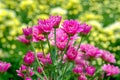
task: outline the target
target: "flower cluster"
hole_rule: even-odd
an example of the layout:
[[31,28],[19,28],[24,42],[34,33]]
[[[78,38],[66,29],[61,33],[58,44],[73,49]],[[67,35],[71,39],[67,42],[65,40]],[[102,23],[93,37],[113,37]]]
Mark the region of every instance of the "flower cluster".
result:
[[[108,51],[102,50],[92,45],[88,44],[81,44],[82,40],[82,38],[85,39],[88,35],[92,27],[85,23],[80,23],[79,21],[75,20],[64,20],[61,26],[62,27],[59,27],[62,17],[60,16],[51,16],[47,19],[41,20],[43,19],[38,20],[38,24],[34,26],[28,28],[28,27],[23,29],[23,35],[21,35],[25,37],[18,37],[18,40],[28,45],[30,45],[31,43],[32,50],[27,52],[27,53],[24,57],[24,65],[21,66],[19,70],[17,70],[18,76],[19,76],[26,79],[26,80],[30,78],[31,80],[33,73],[33,68],[30,68],[31,65],[34,64],[36,58],[36,60],[38,64],[38,67],[36,64],[38,74],[43,77],[39,77],[42,79],[49,80],[55,80],[58,78],[60,78],[60,80],[64,80],[62,79],[67,77],[65,75],[67,71],[71,71],[71,68],[75,76],[77,73],[78,79],[79,80],[87,80],[88,78],[96,76],[95,73],[96,73],[98,69],[98,64],[96,68],[96,66],[92,64],[92,60],[97,61],[98,58],[100,58],[104,61],[103,62],[116,63],[115,56]],[[104,65],[102,68],[108,75],[108,76],[116,74],[119,74],[119,72],[114,72],[114,70],[119,69],[117,66],[117,68],[113,66],[112,67],[110,66]],[[42,48],[42,52],[36,52],[36,51],[34,43],[39,43],[40,41],[40,47]],[[43,44],[46,44],[43,42],[47,42],[49,49],[47,54],[44,50],[44,48],[45,48]],[[81,38],[81,41],[77,44],[76,45],[76,40]],[[112,68],[113,72],[109,70]],[[101,70],[101,66],[100,64],[99,67]],[[72,67],[70,66],[67,65],[72,65]],[[97,78],[99,76],[98,74]],[[34,52],[31,51],[33,50]],[[108,71],[107,69],[108,66]]]
[[19,70],[16,70],[18,76],[19,76],[26,80],[32,80],[31,76],[33,76],[34,75],[33,68],[27,67],[29,66],[21,65],[21,66]]
[[112,65],[108,64],[104,64],[102,67],[103,71],[105,71],[107,74],[107,76],[115,75],[116,74],[120,74],[120,70],[119,67]]

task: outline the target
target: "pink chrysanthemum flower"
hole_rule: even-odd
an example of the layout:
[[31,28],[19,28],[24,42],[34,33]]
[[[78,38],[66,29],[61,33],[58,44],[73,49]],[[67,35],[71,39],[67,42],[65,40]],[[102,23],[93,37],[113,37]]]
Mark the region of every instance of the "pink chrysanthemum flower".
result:
[[95,57],[96,58],[101,56],[101,55],[98,48],[94,47],[95,48],[90,48],[86,51],[86,55],[89,57]]
[[59,49],[62,50],[65,48],[68,40],[68,35],[60,28],[61,29],[57,29],[56,36],[56,44]]
[[78,21],[74,20],[66,20],[64,21],[62,27],[63,25],[63,30],[70,36],[71,36],[75,35],[78,31],[80,25]]
[[41,41],[45,40],[45,38],[43,34],[42,35],[42,31],[40,27],[38,26],[33,26],[33,40],[32,38],[33,42],[37,42],[41,40],[43,40]]
[[30,51],[28,52],[27,53],[24,57],[24,60],[25,64],[29,65],[33,63],[35,60],[35,56],[33,52]]
[[80,46],[80,50],[84,52],[85,52],[90,48],[94,48],[94,46],[89,44],[81,44]]
[[25,44],[29,44],[30,42],[30,40],[26,39],[25,35],[22,35],[18,37],[17,40]]
[[75,60],[75,58],[76,58],[78,53],[76,49],[73,47],[69,47],[66,54],[68,59],[71,60]]
[[81,24],[81,26],[83,29],[81,32],[81,33],[86,35],[87,34],[89,33],[92,28],[92,27],[88,25],[85,23],[83,24]]
[[107,74],[107,76],[110,76],[120,74],[120,70],[119,67],[113,65],[107,64],[105,64],[102,66],[103,72],[104,70]]
[[101,56],[100,50],[96,47],[92,45],[88,44],[81,44],[80,49],[81,51],[85,52],[87,57],[95,57],[96,58]]
[[58,28],[61,20],[63,18],[60,16],[51,16],[48,18],[52,21],[50,22],[53,23],[53,27],[56,28]]
[[4,62],[0,61],[0,73],[4,73],[5,72],[10,68],[11,64],[9,63]]
[[[18,76],[24,78],[24,76],[28,77],[28,76],[33,76],[34,75],[33,68],[30,68],[30,67],[29,68],[26,66],[22,64],[21,67],[19,68],[19,70],[16,70]],[[28,73],[26,72],[28,70]],[[26,74],[27,73],[27,74]],[[29,74],[28,74],[29,73]]]
[[23,28],[23,34],[26,36],[31,36],[32,34],[32,27],[26,27],[28,28]]
[[50,19],[45,19],[47,20],[39,20],[38,23],[39,28],[41,28],[43,34],[49,34],[53,28],[53,24]]
[[[58,49],[63,50],[64,50],[64,49],[66,46],[68,40],[68,36],[66,32],[62,29],[61,28],[57,28],[56,31],[56,45]],[[54,31],[52,29],[52,31],[49,35],[50,43],[54,46],[55,46],[54,42],[55,44],[54,39]],[[68,45],[73,45],[73,44],[78,37],[79,36],[75,35],[71,37],[70,36],[70,41]]]
[[74,69],[73,67],[73,72],[77,74],[81,74],[83,71],[83,66],[79,65],[75,65]]
[[100,50],[101,55],[102,59],[106,61],[111,63],[115,63],[116,61],[115,56],[109,52],[104,50]]
[[97,69],[93,66],[88,66],[86,69],[86,73],[91,76],[93,76],[96,70]]

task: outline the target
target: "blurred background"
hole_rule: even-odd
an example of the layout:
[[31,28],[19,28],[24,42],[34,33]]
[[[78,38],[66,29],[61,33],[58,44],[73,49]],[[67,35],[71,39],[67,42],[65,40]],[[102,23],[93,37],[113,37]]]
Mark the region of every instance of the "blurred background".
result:
[[[22,34],[22,28],[29,26],[35,25],[37,24],[37,20],[41,18],[42,19],[48,18],[51,15],[60,15],[63,17],[63,21],[65,19],[75,19],[80,21],[81,22],[85,22],[93,26],[90,36],[86,42],[96,46],[102,49],[108,50],[116,56],[117,61],[115,65],[119,66],[120,68],[120,0],[0,0],[0,60],[4,61],[9,62],[13,65],[12,66],[0,79],[1,80],[7,80],[11,78],[13,78],[13,80],[21,80],[16,74],[16,69],[18,69],[22,62],[23,55],[27,52],[26,48],[27,46],[23,44],[22,44],[16,40],[17,36]],[[120,80],[120,75],[118,75],[113,77],[114,79],[115,80]]]

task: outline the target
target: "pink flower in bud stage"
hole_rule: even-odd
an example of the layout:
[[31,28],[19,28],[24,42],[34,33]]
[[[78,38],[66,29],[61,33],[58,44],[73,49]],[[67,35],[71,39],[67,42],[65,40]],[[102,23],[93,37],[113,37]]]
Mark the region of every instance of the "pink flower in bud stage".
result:
[[24,72],[23,74],[20,70],[16,70],[18,76],[23,78],[24,76]]
[[104,70],[107,74],[107,76],[110,76],[120,74],[120,70],[119,67],[113,65],[107,64],[105,64],[102,66],[103,72]]
[[26,72],[27,68],[26,66],[22,64],[20,68],[20,69],[22,72]]
[[85,74],[81,74],[78,78],[78,80],[87,80],[87,76],[86,78]]
[[34,75],[33,68],[28,67],[30,68],[28,68],[29,74],[31,76],[33,76]]
[[32,34],[32,27],[26,27],[28,28],[23,28],[23,34],[26,36],[31,36]]
[[5,72],[10,68],[11,64],[9,63],[4,62],[0,61],[0,73],[4,73]]
[[84,31],[80,31],[81,33],[86,35],[87,34],[89,33],[92,28],[92,27],[88,25],[85,23],[83,25],[82,23],[80,29],[82,26],[83,30]]
[[80,24],[78,21],[74,20],[66,20],[64,21],[62,27],[63,25],[63,30],[70,36],[71,36],[75,35],[78,31]]
[[30,42],[30,40],[26,39],[27,38],[23,35],[22,35],[18,37],[17,40],[25,44],[31,43]]
[[52,59],[51,61],[50,53],[48,53],[45,57],[45,58],[47,62],[47,63],[52,64]]
[[25,64],[29,65],[32,64],[35,60],[35,56],[33,52],[31,51],[27,52],[28,53],[24,56],[24,60]]
[[33,26],[33,40],[32,38],[33,42],[37,42],[41,40],[43,40],[41,41],[45,40],[45,38],[43,34],[42,35],[42,31],[40,27],[38,26]]
[[80,65],[75,65],[74,69],[73,67],[73,72],[77,74],[81,74],[83,71],[83,67]]
[[39,67],[37,67],[37,71],[40,73],[42,73],[43,69],[42,67],[42,69]]
[[43,54],[44,53],[39,52],[38,51],[37,56],[39,60],[39,62],[40,60],[42,64],[46,64],[47,62]]
[[23,77],[24,77],[24,73],[26,72],[27,68],[26,66],[22,64],[20,68],[18,69],[20,70],[16,70],[18,76]]
[[68,59],[71,60],[75,60],[75,58],[76,58],[78,53],[76,49],[73,47],[69,47],[66,54]]
[[106,61],[111,63],[115,63],[116,62],[115,57],[114,55],[109,52],[104,50],[100,50],[100,52],[102,55],[101,54],[102,59]]
[[86,73],[91,76],[93,76],[96,70],[97,69],[93,66],[88,66],[86,69]]
[[25,80],[32,80],[32,78],[28,77],[26,77]]
[[38,23],[39,28],[41,28],[43,34],[49,34],[53,28],[53,24],[50,19],[45,19],[47,20],[39,20]]
[[52,21],[50,22],[53,23],[53,27],[57,28],[58,27],[59,27],[60,22],[62,18],[61,16],[51,16],[48,18]]
[[[28,67],[22,64],[20,68],[18,69],[20,70],[16,70],[18,76],[24,78],[25,74],[27,76],[25,77],[30,76],[28,75],[33,76],[34,75],[33,68]],[[29,75],[28,74],[26,71],[27,71],[28,68]]]
[[50,54],[48,54],[45,56],[42,54],[44,53],[38,52],[37,56],[38,58],[44,65],[48,63],[48,64],[52,64],[52,61],[50,57]]

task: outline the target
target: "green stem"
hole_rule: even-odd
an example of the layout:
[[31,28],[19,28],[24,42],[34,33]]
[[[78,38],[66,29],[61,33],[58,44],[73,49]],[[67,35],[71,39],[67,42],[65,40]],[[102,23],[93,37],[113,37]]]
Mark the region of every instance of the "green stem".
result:
[[57,52],[56,41],[56,28],[54,28],[54,34],[55,46],[55,54],[57,57]]
[[64,54],[66,54],[66,50],[67,50],[70,39],[70,37],[68,37],[68,40],[65,48],[61,55],[62,55],[60,63],[63,59]]
[[36,71],[34,71],[35,75],[36,75],[42,79],[43,80],[45,79]]
[[45,35],[46,39],[47,39],[48,45],[50,51],[51,53],[50,41],[49,43],[48,35]]
[[68,40],[66,46],[63,52],[62,50],[61,52],[60,56],[61,54],[61,59],[58,65],[61,65],[62,63],[63,58],[65,53],[66,53],[67,48],[70,40],[70,36],[69,35]]
[[[57,54],[58,56],[57,52],[56,39],[56,28],[54,28],[54,35],[55,47],[55,57],[57,63]],[[56,68],[58,66],[56,64],[54,71],[55,72],[54,76],[54,80],[57,80],[57,76],[56,75],[58,71]],[[55,70],[56,69],[56,72]]]
[[62,78],[61,80],[63,80],[65,72],[66,72],[69,65],[68,66],[68,61],[65,67],[65,69],[63,69]]
[[65,48],[63,52],[63,54],[66,54],[66,50],[67,50],[70,39],[70,37],[68,37],[68,40]]
[[44,57],[45,57],[45,54],[43,44],[41,40],[40,42],[41,46]]
[[48,79],[43,69],[41,64],[40,63],[37,57],[37,54],[34,47],[32,42],[31,41],[31,45],[35,54],[35,57],[38,64],[41,69],[42,69],[43,73],[43,74],[46,78],[48,80]]
[[28,65],[27,68],[26,72],[28,76],[29,78],[30,76],[29,69]]
[[83,36],[81,36],[81,39],[78,46],[77,51],[79,50],[81,43],[83,39]]
[[45,35],[45,36],[47,40],[48,45],[50,53],[50,56],[52,60],[52,64],[53,62],[51,50],[50,41],[49,43],[48,35]]

